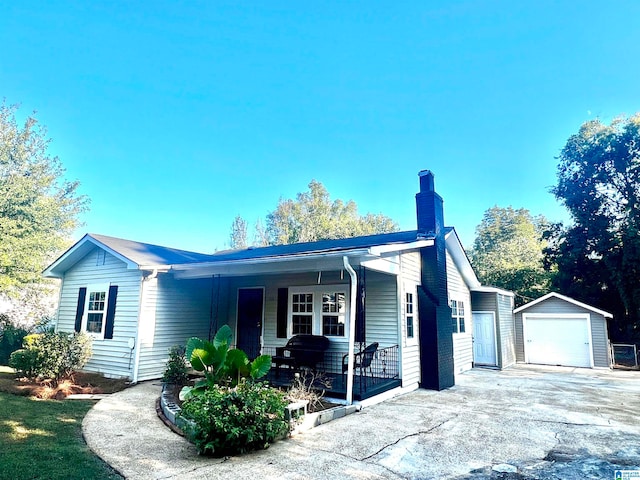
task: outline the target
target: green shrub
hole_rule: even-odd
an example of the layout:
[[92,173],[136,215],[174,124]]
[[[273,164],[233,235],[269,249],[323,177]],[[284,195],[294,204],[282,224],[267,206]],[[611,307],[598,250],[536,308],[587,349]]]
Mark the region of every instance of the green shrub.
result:
[[29,331],[15,324],[9,316],[5,314],[0,314],[0,365],[7,365],[11,354],[15,351],[21,348],[24,337],[29,333]]
[[8,364],[22,375],[28,378],[33,379],[38,376],[39,366],[42,363],[40,359],[41,358],[40,351],[35,349],[20,349],[13,352],[10,356]]
[[219,385],[225,385],[236,386],[243,379],[256,380],[265,376],[271,368],[272,358],[268,355],[260,355],[251,362],[244,351],[240,349],[229,348],[233,336],[229,325],[223,325],[216,334],[212,342],[193,337],[187,341],[186,350],[186,356],[189,360],[194,370],[204,373],[205,379],[196,382],[195,387],[183,387],[180,397],[185,399],[194,394],[199,394],[212,387]]
[[180,386],[182,386],[186,384],[188,380],[188,369],[185,354],[185,348],[178,345],[175,345],[169,349],[169,358],[162,378],[163,382]]
[[242,453],[253,450],[266,448],[275,440],[288,432],[288,423],[285,419],[285,408],[287,404],[283,393],[260,382],[242,381],[235,387],[221,386],[210,387],[200,394],[190,396],[182,406],[181,417],[194,423],[190,427],[187,422],[186,432],[200,453],[222,456]]
[[27,377],[33,379],[52,379],[56,385],[59,380],[69,377],[73,372],[82,368],[91,356],[91,337],[83,333],[66,334],[50,332],[28,335],[24,337],[22,349],[12,353],[9,362],[10,366]]

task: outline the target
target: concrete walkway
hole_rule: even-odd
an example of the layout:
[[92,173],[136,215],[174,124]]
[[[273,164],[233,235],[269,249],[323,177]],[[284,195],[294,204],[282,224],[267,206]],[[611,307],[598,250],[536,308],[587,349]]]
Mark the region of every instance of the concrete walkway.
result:
[[[166,427],[156,416],[155,403],[161,388],[159,383],[143,383],[99,401],[83,420],[83,432],[90,448],[128,479],[194,478],[277,479],[406,479],[457,478],[462,479],[515,478],[602,478],[613,479],[615,468],[640,469],[640,372],[522,366],[518,365],[502,372],[476,369],[459,376],[455,387],[443,392],[419,390],[374,406],[273,445],[268,450],[226,459],[199,457],[192,445]],[[517,473],[499,473],[517,469]]]

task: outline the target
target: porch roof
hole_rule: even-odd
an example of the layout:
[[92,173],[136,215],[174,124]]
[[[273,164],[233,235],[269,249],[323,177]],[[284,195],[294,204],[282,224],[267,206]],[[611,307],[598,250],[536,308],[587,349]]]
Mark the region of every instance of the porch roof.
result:
[[43,276],[59,278],[76,263],[93,249],[97,247],[108,252],[125,263],[128,269],[173,271],[179,278],[195,278],[214,274],[239,275],[280,271],[325,270],[329,268],[342,268],[342,255],[367,260],[386,257],[400,251],[433,245],[432,237],[419,235],[417,230],[321,241],[223,251],[213,254],[204,254],[96,234],[87,234],[43,271]]
[[393,274],[395,270],[389,258],[401,251],[426,247],[433,245],[433,238],[429,236],[420,236],[416,230],[349,238],[264,247],[242,249],[217,253],[211,256],[207,261],[196,263],[173,265],[172,270],[178,278],[195,278],[217,274],[224,275],[244,275],[265,273],[316,271],[344,268],[342,257],[347,255],[355,264],[361,264]]

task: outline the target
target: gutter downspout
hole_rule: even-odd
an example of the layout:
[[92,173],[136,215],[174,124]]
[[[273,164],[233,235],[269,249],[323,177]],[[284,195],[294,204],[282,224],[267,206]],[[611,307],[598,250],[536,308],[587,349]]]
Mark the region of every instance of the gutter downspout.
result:
[[356,313],[357,278],[356,272],[350,264],[347,256],[343,256],[343,263],[345,268],[351,277],[350,294],[349,326],[348,347],[348,359],[347,382],[346,399],[347,405],[351,405],[353,402],[353,386],[354,380],[353,376],[354,372],[354,349]]
[[157,278],[158,273],[158,269],[154,268],[150,274],[146,276],[142,275],[142,280],[140,284],[140,290],[138,310],[138,319],[135,337],[130,338],[129,349],[135,349],[134,356],[134,361],[132,379],[132,384],[137,384],[138,380],[140,357],[140,330],[144,320],[143,315],[143,304],[145,297],[145,284],[149,281]]

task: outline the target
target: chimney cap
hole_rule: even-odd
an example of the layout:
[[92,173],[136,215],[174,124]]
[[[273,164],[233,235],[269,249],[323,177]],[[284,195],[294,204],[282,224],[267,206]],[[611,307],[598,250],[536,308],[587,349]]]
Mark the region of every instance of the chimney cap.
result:
[[435,183],[434,174],[429,170],[423,170],[419,172],[420,192],[435,192]]

